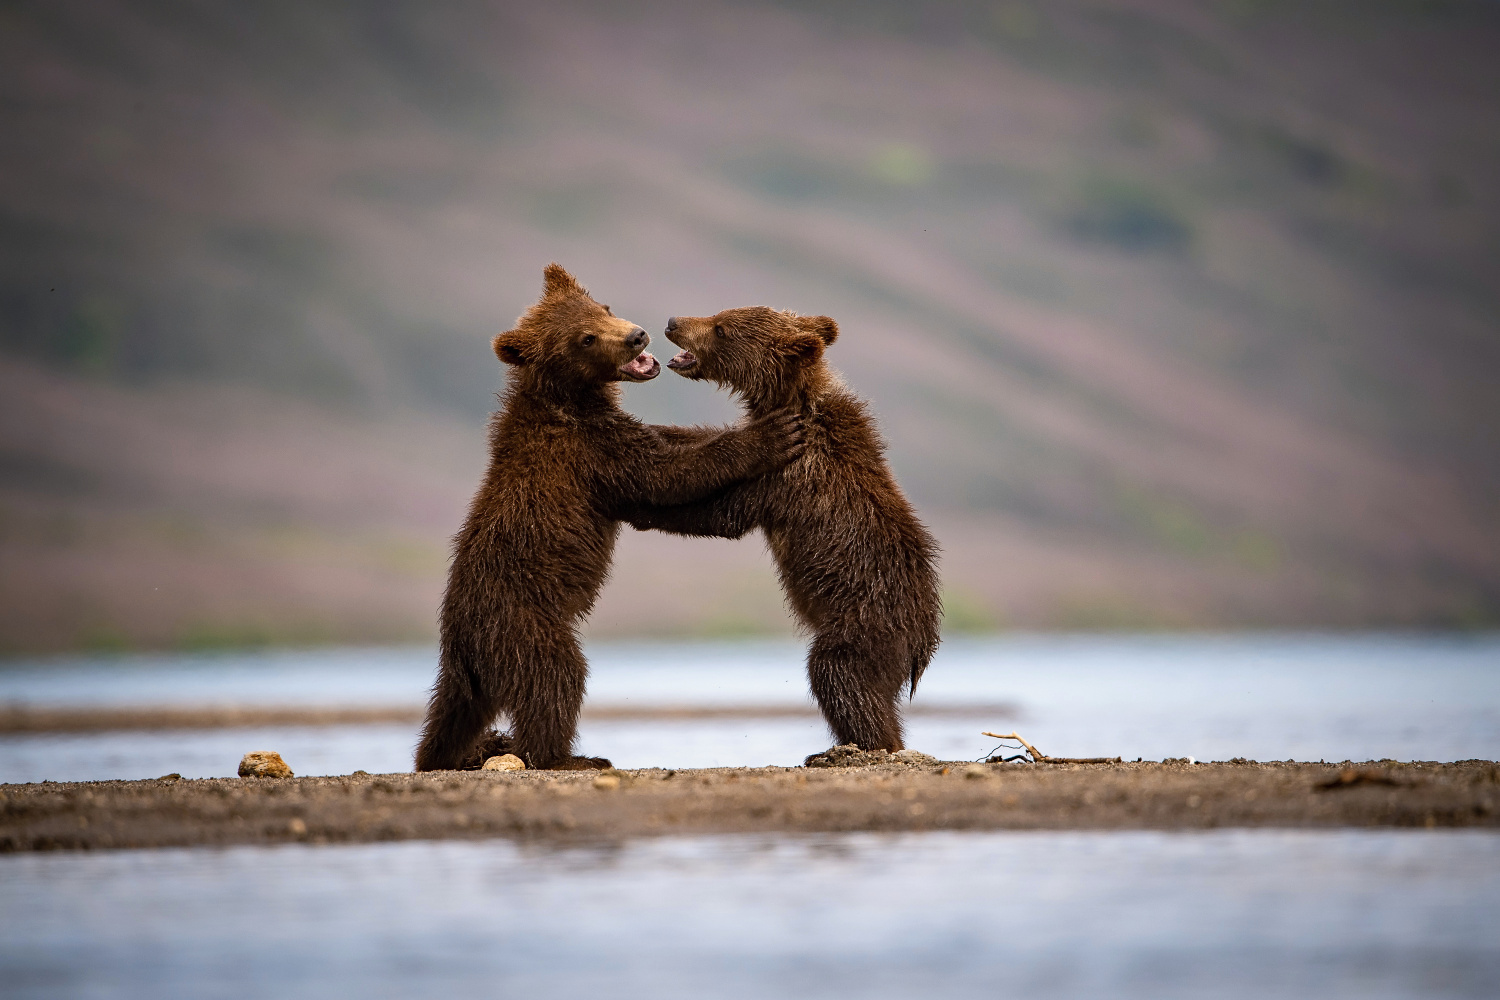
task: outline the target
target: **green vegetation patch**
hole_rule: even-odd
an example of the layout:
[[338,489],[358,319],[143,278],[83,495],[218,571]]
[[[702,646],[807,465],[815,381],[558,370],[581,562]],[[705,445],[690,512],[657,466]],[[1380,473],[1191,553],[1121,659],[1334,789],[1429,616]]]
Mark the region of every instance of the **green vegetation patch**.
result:
[[1114,177],[1094,177],[1084,182],[1062,215],[1062,227],[1079,240],[1133,252],[1181,252],[1192,243],[1194,231],[1184,212],[1158,191],[1140,182]]

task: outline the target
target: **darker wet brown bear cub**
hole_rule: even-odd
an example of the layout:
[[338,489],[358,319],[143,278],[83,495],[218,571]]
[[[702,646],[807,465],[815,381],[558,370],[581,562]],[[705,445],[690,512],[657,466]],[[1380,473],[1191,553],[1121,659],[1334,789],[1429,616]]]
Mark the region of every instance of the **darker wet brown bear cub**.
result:
[[[661,368],[644,349],[650,339],[638,325],[616,317],[555,263],[546,268],[544,295],[511,330],[494,337],[493,348],[511,369],[501,409],[490,422],[490,464],[457,537],[440,618],[440,664],[416,756],[417,771],[475,766],[486,752],[515,752],[532,768],[608,767],[604,759],[574,757],[572,748],[588,670],[575,633],[605,579],[624,508],[646,504],[674,504],[697,500],[738,481],[772,470],[800,453],[803,421],[795,413],[768,411],[734,429],[704,431],[646,426],[619,408],[619,381],[649,381]],[[510,717],[510,733],[485,732],[502,711]]]
[[936,544],[900,490],[883,456],[884,447],[865,404],[845,387],[823,356],[838,334],[837,324],[827,316],[803,317],[762,307],[727,310],[711,317],[670,319],[665,336],[684,350],[668,363],[679,375],[718,382],[740,396],[752,418],[790,407],[806,419],[807,448],[794,462],[700,502],[638,511],[629,518],[634,527],[735,538],[760,527],[771,549],[792,608],[813,635],[807,666],[812,690],[839,744],[894,751],[904,747],[897,703],[903,687],[914,689],[939,642],[941,609],[936,568]]

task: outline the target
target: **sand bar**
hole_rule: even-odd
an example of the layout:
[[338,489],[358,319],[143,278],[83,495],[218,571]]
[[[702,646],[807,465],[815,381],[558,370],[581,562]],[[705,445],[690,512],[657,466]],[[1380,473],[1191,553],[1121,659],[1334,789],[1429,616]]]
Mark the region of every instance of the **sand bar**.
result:
[[860,768],[743,768],[611,771],[601,782],[597,772],[448,772],[275,779],[182,779],[0,785],[0,851],[285,843],[348,843],[390,840],[501,837],[575,841],[669,834],[1032,829],[1206,829],[1220,827],[1500,827],[1500,766],[1493,762],[1407,763],[1384,761],[1361,764],[1279,763],[968,764],[894,765]]

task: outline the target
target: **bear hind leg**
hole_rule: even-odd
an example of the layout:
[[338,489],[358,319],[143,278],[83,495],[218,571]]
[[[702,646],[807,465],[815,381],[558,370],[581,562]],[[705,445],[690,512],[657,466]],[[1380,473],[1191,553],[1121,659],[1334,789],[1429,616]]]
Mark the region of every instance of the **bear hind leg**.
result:
[[603,769],[611,766],[607,759],[573,756],[573,746],[585,690],[587,664],[573,637],[569,636],[536,649],[527,676],[516,685],[511,706],[510,751],[521,757],[532,769],[575,770]]
[[901,720],[897,708],[900,691],[910,672],[907,642],[899,636],[864,635],[852,636],[823,633],[814,640],[808,658],[809,679],[814,694],[838,744],[854,744],[865,750],[884,749],[893,752],[904,748]]
[[415,755],[415,771],[462,769],[470,764],[469,759],[499,712],[498,692],[475,677],[462,675],[460,668],[444,662],[430,700],[420,742]]

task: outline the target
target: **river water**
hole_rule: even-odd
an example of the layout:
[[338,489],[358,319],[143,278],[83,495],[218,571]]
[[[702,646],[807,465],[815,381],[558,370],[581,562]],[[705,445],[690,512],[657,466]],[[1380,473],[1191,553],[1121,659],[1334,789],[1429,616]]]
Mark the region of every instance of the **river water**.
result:
[[[946,641],[922,682],[912,706],[1011,705],[1013,710],[937,716],[911,715],[908,744],[946,759],[976,759],[997,745],[980,732],[1016,730],[1047,753],[1060,756],[1178,757],[1323,760],[1500,758],[1500,635],[1265,635],[1225,636],[1010,636]],[[0,667],[0,702],[38,706],[273,705],[421,705],[436,666],[431,648],[283,651],[207,656],[166,655],[15,662]],[[409,770],[415,726],[369,726],[0,736],[0,782],[154,777],[171,771],[190,777],[233,775],[241,754],[258,748],[280,751],[299,775]],[[803,647],[796,642],[603,644],[590,647],[589,705],[810,705],[803,673]],[[795,764],[830,743],[825,727],[813,717],[584,721],[578,748],[627,768]]]
[[1009,996],[1033,998],[1391,998],[1494,997],[1500,987],[1500,836],[1467,831],[1256,831],[1198,832],[1038,832],[666,838],[560,849],[501,841],[143,851],[0,857],[0,993],[8,997],[365,998],[441,996],[679,998]]

